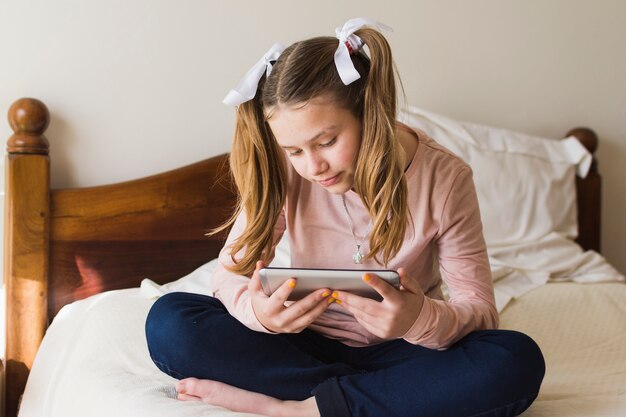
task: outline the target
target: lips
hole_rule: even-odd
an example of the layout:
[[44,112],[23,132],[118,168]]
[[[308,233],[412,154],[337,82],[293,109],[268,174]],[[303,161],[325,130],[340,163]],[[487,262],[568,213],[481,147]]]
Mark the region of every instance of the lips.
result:
[[338,182],[339,182],[340,176],[342,174],[338,174],[334,176],[323,180],[318,180],[318,183],[324,187],[332,186]]

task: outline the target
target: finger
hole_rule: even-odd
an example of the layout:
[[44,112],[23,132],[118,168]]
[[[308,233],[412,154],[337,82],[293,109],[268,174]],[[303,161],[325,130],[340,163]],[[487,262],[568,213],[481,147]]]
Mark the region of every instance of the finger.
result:
[[277,305],[282,306],[286,302],[293,291],[296,287],[297,283],[297,279],[294,277],[288,279],[279,286],[270,297],[270,300]]
[[378,304],[379,302],[375,300],[357,295],[350,292],[342,291],[337,290],[332,292],[331,297],[336,300],[334,301],[338,304],[342,305],[346,303],[352,306],[361,310],[366,310],[370,309],[375,308],[375,304]]
[[412,293],[417,293],[422,292],[421,286],[419,284],[416,280],[408,276],[404,268],[398,268],[397,271],[400,277],[400,283],[403,288],[408,291]]
[[[290,278],[285,282],[268,297],[264,292],[253,294],[253,300],[255,295],[256,296],[263,299],[263,305],[262,310],[263,314],[269,317],[277,317],[286,310],[285,303],[295,287],[296,278]],[[280,320],[278,323],[284,323],[278,325],[281,329],[286,320]],[[278,322],[272,319],[274,324]]]
[[316,307],[322,300],[328,304],[326,300],[330,295],[330,291],[326,289],[321,289],[315,291],[303,298],[291,304],[282,314],[283,318],[288,321],[295,321]]
[[397,299],[398,294],[397,293],[398,291],[390,284],[375,274],[369,273],[365,273],[362,278],[367,284],[375,290],[385,299]]
[[249,283],[248,288],[251,292],[258,293],[262,293],[264,294],[260,278],[259,271],[266,266],[263,261],[258,261],[254,272]]
[[377,311],[380,307],[379,302],[365,298],[360,297],[349,294],[346,298],[341,294],[334,294],[330,296],[339,295],[335,302],[337,304],[354,314],[358,313],[362,315],[370,316],[375,317]]
[[382,325],[380,317],[374,314],[371,314],[370,311],[360,309],[346,303],[341,303],[340,305],[352,314],[359,323],[371,333],[376,334],[380,334],[380,330]]
[[358,312],[361,315],[369,317],[368,321],[372,321],[383,313],[381,310],[382,307],[380,302],[378,301],[356,295],[348,292],[340,291],[334,291],[331,295],[335,302],[345,308],[350,312],[354,314]]
[[380,305],[380,301],[371,298],[365,297],[352,293],[348,291],[342,291],[338,290],[333,292],[330,296],[334,299],[337,304],[342,305],[346,303],[353,307],[363,311],[374,310]]
[[[314,304],[302,314],[297,314],[297,317],[293,320],[292,324],[295,329],[299,331],[307,327],[312,323],[327,309],[330,304],[329,299],[330,291],[325,290],[320,293],[316,291],[314,299]],[[295,303],[286,309],[285,314],[294,307],[299,308]]]

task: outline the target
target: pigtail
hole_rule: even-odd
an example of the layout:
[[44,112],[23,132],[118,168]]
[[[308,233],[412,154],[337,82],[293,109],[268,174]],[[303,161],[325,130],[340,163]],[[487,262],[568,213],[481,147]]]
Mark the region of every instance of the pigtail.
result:
[[407,198],[407,187],[401,157],[401,145],[395,136],[395,127],[397,107],[397,98],[394,68],[390,46],[382,34],[376,30],[365,28],[355,32],[368,47],[370,58],[369,72],[365,85],[363,97],[363,122],[362,141],[356,168],[354,189],[360,196],[371,217],[373,225],[370,237],[370,252],[367,257],[373,257],[380,263],[379,253],[382,253],[382,263],[386,265],[400,250],[406,230],[408,217]]
[[229,269],[233,272],[248,276],[252,274],[257,260],[268,261],[270,251],[273,243],[274,227],[283,208],[286,194],[286,171],[282,154],[265,120],[260,96],[264,83],[262,79],[255,98],[238,106],[235,134],[230,159],[230,168],[233,179],[239,192],[237,209],[231,218],[223,225],[210,233],[216,233],[232,226],[238,216],[243,212],[248,220],[244,231],[231,247],[231,257],[234,263]]

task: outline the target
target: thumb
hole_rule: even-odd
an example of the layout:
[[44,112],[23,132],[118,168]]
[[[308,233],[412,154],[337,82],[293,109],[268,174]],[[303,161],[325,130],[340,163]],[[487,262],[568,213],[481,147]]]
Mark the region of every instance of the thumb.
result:
[[256,292],[262,292],[262,285],[261,283],[259,271],[265,267],[265,263],[262,261],[257,261],[255,270],[252,276],[248,285],[248,289],[251,291]]
[[404,268],[398,268],[397,271],[400,277],[400,283],[403,288],[408,291],[412,293],[418,293],[423,292],[418,282],[414,279],[408,276]]

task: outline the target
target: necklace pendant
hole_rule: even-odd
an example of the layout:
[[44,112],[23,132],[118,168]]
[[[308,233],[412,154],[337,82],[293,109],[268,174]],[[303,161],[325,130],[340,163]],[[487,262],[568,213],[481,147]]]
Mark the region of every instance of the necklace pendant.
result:
[[354,240],[357,250],[353,255],[353,260],[355,264],[361,264],[363,260],[364,256],[360,253],[360,246],[355,235],[354,230],[353,224],[347,207],[344,195],[342,193],[341,197],[343,205],[346,215],[352,236]]
[[360,245],[357,246],[357,251],[355,252],[353,256],[353,260],[355,264],[361,264],[363,259],[363,255],[360,252]]

